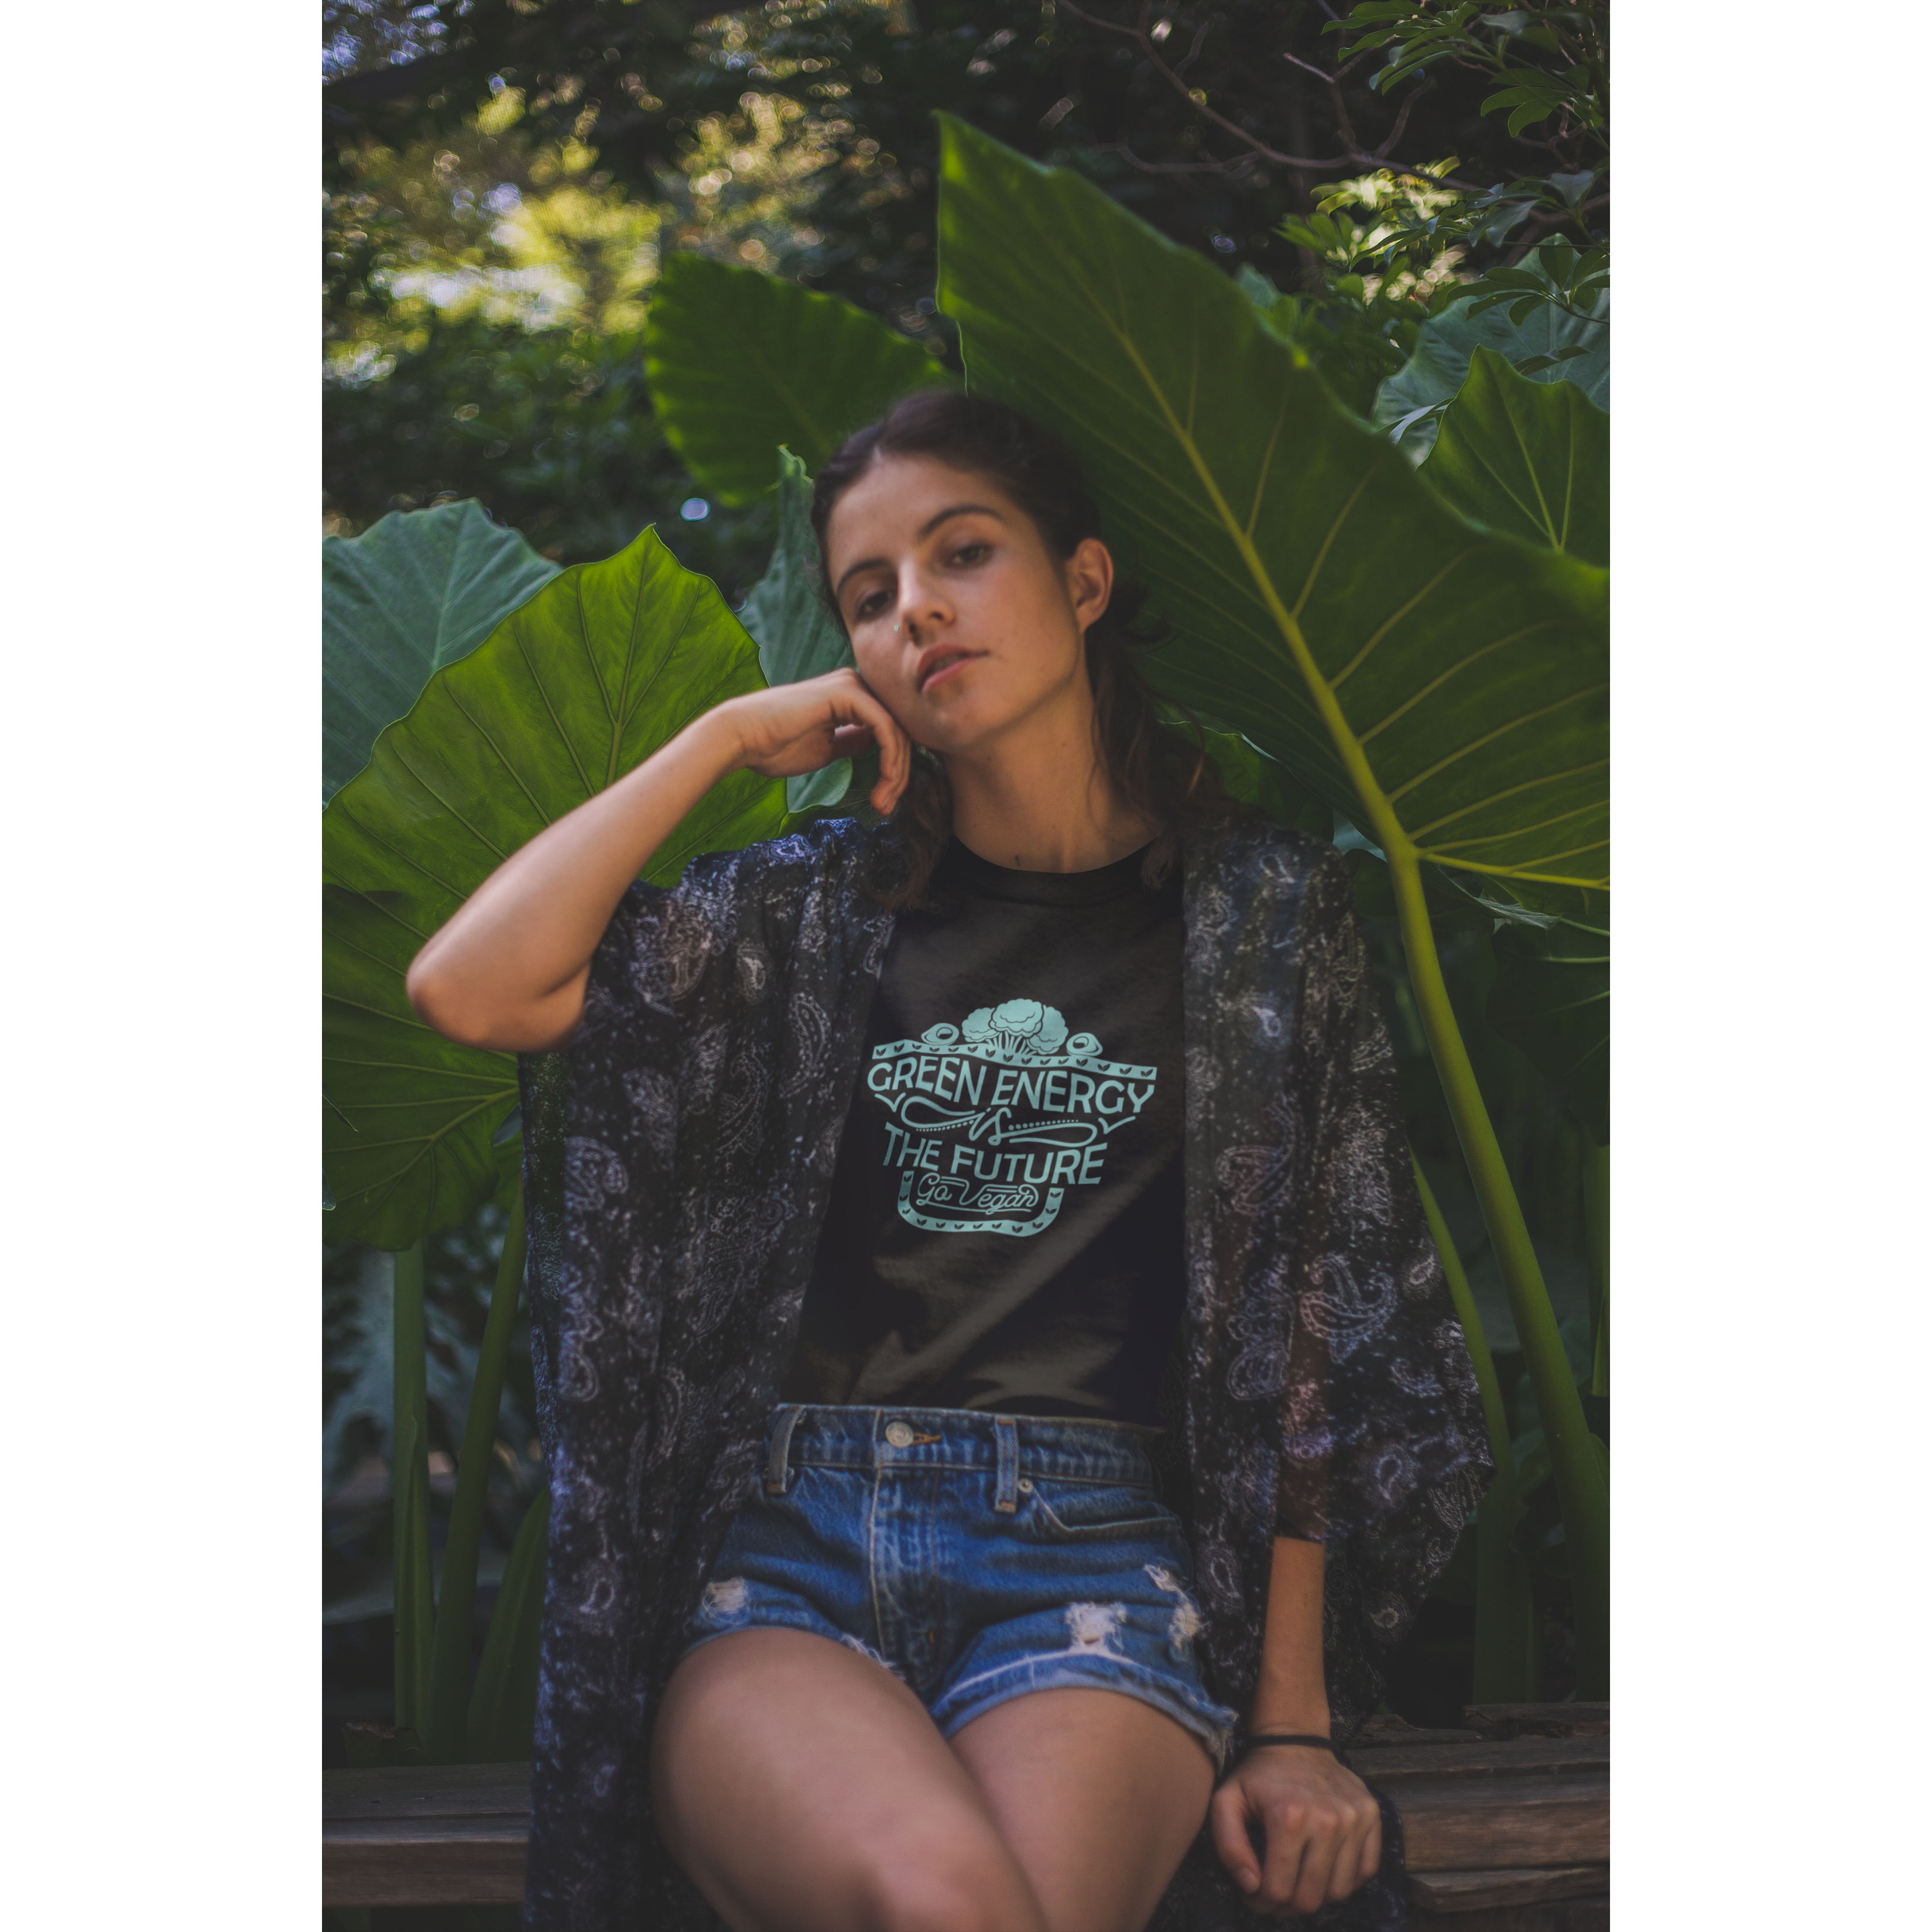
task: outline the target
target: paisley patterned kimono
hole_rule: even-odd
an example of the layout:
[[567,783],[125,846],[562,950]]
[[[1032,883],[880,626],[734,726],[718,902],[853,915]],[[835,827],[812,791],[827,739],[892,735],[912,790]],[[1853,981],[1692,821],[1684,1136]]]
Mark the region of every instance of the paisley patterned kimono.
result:
[[[751,1492],[763,1425],[789,1359],[892,918],[860,890],[890,831],[840,820],[746,850],[699,859],[670,891],[634,884],[614,915],[592,965],[583,1028],[568,1052],[524,1064],[534,1352],[552,1500],[525,1923],[544,1932],[715,1932],[721,1924],[662,1850],[648,1815],[646,1761],[655,1706],[734,1510]],[[1184,842],[1186,1305],[1168,1372],[1163,1493],[1189,1526],[1204,1623],[1198,1649],[1212,1694],[1245,1712],[1256,1678],[1274,1538],[1288,1532],[1327,1544],[1327,1676],[1338,1736],[1373,1708],[1380,1658],[1402,1636],[1483,1486],[1490,1465],[1473,1371],[1409,1174],[1392,1052],[1378,1012],[1340,855],[1321,842],[1260,821],[1234,821]],[[1203,1834],[1154,1922],[1166,1932],[1214,1932],[1253,1924]],[[1366,1928],[1406,1923],[1397,1875],[1309,1922]]]

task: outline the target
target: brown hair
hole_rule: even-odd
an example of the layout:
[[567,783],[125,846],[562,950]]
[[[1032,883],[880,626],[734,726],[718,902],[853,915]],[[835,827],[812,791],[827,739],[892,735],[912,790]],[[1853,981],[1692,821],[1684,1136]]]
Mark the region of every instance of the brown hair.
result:
[[[812,520],[821,554],[821,592],[841,622],[825,562],[828,521],[838,500],[880,456],[924,455],[992,478],[1031,520],[1052,552],[1066,559],[1088,538],[1101,536],[1100,521],[1072,453],[1050,432],[1018,412],[985,398],[928,388],[902,399],[879,421],[851,434],[821,468],[814,482]],[[1108,608],[1085,632],[1085,660],[1095,704],[1096,752],[1102,771],[1132,808],[1161,827],[1144,861],[1143,876],[1150,886],[1162,884],[1177,862],[1180,832],[1192,825],[1238,812],[1190,713],[1193,740],[1162,721],[1133,655],[1161,633],[1134,628],[1147,598],[1143,587],[1117,579]],[[893,908],[926,904],[932,876],[951,836],[951,791],[940,760],[916,746],[910,782],[893,818],[900,834],[895,876],[875,896]]]

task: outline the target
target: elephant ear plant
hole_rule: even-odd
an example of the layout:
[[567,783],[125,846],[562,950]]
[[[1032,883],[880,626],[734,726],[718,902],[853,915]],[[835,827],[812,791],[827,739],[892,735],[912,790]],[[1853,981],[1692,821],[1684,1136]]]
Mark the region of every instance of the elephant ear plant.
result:
[[912,388],[951,383],[954,379],[931,355],[876,317],[796,284],[687,254],[668,261],[652,296],[645,368],[655,410],[668,438],[694,476],[725,504],[747,504],[771,486],[774,448],[786,445],[808,471],[816,471],[842,440]]
[[[789,436],[818,456],[908,388],[952,380],[922,351],[850,305],[750,277],[721,284],[704,262],[676,263],[657,305],[658,340],[702,340],[713,357],[739,343],[742,367],[722,388],[723,416],[700,406],[680,420],[694,473],[725,501],[745,501],[778,476],[780,540],[740,624],[711,582],[681,568],[650,530],[614,559],[559,573],[470,503],[386,519],[364,538],[333,543],[325,568],[329,759],[324,818],[324,1153],[331,1235],[394,1250],[396,1712],[404,1754],[446,1762],[529,1754],[548,1498],[527,1511],[510,1555],[473,1687],[468,1654],[490,1454],[525,1258],[515,1056],[454,1046],[421,1023],[408,1005],[403,979],[416,951],[498,862],[545,826],[640,763],[693,718],[737,692],[818,674],[850,658],[842,634],[818,602],[805,465],[779,445]],[[430,1559],[422,1234],[460,1223],[490,1198],[508,1201],[512,1219],[478,1358],[436,1601]],[[668,840],[645,876],[673,884],[692,856],[776,836],[796,813],[836,802],[850,773],[843,768],[783,785],[740,772],[714,789]]]
[[379,731],[408,711],[431,674],[479,646],[502,619],[557,573],[557,566],[533,551],[520,533],[495,524],[477,502],[467,501],[384,517],[359,538],[326,537],[322,544],[324,802],[367,764]]
[[[408,1007],[403,977],[418,948],[508,853],[640,760],[700,712],[761,682],[755,647],[710,581],[683,570],[648,531],[616,559],[536,578],[536,593],[501,620],[481,645],[429,677],[406,716],[382,732],[367,766],[339,790],[323,815],[325,1161],[334,1234],[397,1250],[394,1298],[397,1720],[406,1750],[442,1763],[529,1754],[546,1508],[540,1497],[518,1531],[474,1686],[470,1682],[470,1635],[488,1468],[524,1261],[514,1056],[454,1046],[423,1024]],[[422,1234],[466,1220],[485,1199],[508,1193],[512,1217],[478,1360],[446,1540],[440,1603],[432,1602]],[[713,790],[666,843],[649,876],[673,881],[694,853],[772,836],[786,818],[783,787],[742,773]],[[387,535],[392,562],[420,544],[426,569],[442,532],[412,518]]]
[[[755,648],[711,582],[684,569],[648,530],[616,559],[564,572],[502,622],[482,647],[430,680],[407,716],[384,731],[367,768],[341,790],[324,814],[326,1153],[336,1234],[399,1249],[430,1227],[454,1225],[506,1182],[494,1138],[517,1100],[514,1056],[452,1046],[416,1018],[404,996],[402,977],[415,953],[494,867],[538,832],[626,772],[702,711],[762,683]],[[774,836],[786,815],[782,786],[741,772],[710,794],[665,843],[648,876],[674,881],[695,854]]]
[[1429,488],[1396,448],[1346,415],[1301,356],[1269,330],[1252,302],[1203,257],[1166,242],[1072,171],[1043,169],[944,116],[939,304],[958,326],[969,388],[1020,407],[1056,430],[1076,452],[1110,529],[1174,629],[1150,666],[1164,691],[1240,728],[1373,839],[1387,860],[1414,994],[1498,1261],[1547,1433],[1576,1592],[1580,1695],[1606,1695],[1608,1665],[1607,1459],[1587,1424],[1532,1244],[1448,1000],[1424,894],[1425,865],[1538,889],[1601,896],[1608,886],[1607,573],[1572,555],[1472,526]]
[[[782,445],[778,449],[778,536],[766,575],[747,596],[739,615],[759,648],[760,662],[767,683],[776,686],[820,676],[855,662],[846,634],[820,595],[820,552],[810,523],[812,487],[804,464]],[[854,760],[842,758],[819,772],[796,776],[786,780],[788,805],[794,813],[838,804],[852,785]]]
[[[1594,328],[1596,343],[1562,359],[1532,380],[1498,350],[1478,343],[1468,351],[1466,377],[1429,424],[1435,436],[1418,473],[1438,496],[1470,520],[1601,566],[1609,560],[1609,416],[1592,396],[1607,391],[1607,325]],[[1585,1215],[1592,1279],[1592,1396],[1606,1403],[1608,1388],[1609,909],[1607,893],[1587,886],[1488,879],[1464,890],[1492,917],[1497,972],[1486,1007],[1490,1024],[1524,1052],[1544,1078],[1563,1087],[1585,1136]],[[1539,1458],[1547,1469],[1546,1444],[1521,1454],[1504,1469],[1478,1511],[1476,1696],[1503,1700],[1534,1694],[1539,1640],[1525,1552],[1515,1537]],[[1462,1314],[1492,1426],[1501,1401],[1472,1300]],[[1418,1178],[1454,1285],[1461,1272],[1419,1170]],[[1533,328],[1575,320],[1546,302],[1526,318]]]
[[1609,562],[1609,417],[1569,382],[1540,384],[1518,375],[1504,357],[1480,346],[1474,352],[1468,377],[1448,406],[1420,473],[1437,496],[1470,520],[1601,566]]
[[1520,323],[1502,307],[1474,315],[1475,298],[1462,297],[1422,326],[1416,348],[1403,368],[1379,386],[1371,413],[1376,425],[1386,428],[1413,461],[1421,462],[1432,448],[1444,410],[1464,389],[1479,349],[1502,355],[1523,379],[1549,386],[1564,382],[1607,415],[1610,407],[1610,296],[1605,290],[1596,296],[1590,314],[1578,315],[1553,302],[1541,303]]

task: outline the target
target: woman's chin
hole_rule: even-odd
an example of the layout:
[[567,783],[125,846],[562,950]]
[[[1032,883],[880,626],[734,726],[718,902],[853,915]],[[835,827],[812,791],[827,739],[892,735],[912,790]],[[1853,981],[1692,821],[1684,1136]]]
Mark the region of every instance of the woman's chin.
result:
[[942,758],[984,754],[996,745],[1012,720],[990,720],[976,712],[976,707],[962,706],[955,710],[950,707],[935,716],[932,710],[926,710],[911,735],[916,741]]
[[912,732],[934,749],[964,749],[986,733],[990,722],[989,710],[981,694],[968,688],[956,688],[949,682],[921,692],[916,698]]

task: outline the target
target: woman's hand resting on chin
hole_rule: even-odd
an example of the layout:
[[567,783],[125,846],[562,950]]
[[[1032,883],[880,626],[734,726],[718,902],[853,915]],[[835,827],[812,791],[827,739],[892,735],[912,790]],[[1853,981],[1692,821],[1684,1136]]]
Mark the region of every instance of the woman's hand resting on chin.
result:
[[871,794],[871,803],[884,815],[896,808],[910,776],[910,743],[892,716],[852,668],[844,668],[815,678],[779,686],[729,700],[712,716],[728,721],[737,738],[735,765],[772,778],[803,775],[878,745],[880,754],[880,775]]
[[1345,1899],[1373,1876],[1381,1862],[1382,1834],[1378,1805],[1361,1780],[1326,1752],[1314,1748],[1282,1746],[1258,1748],[1240,1761],[1220,1784],[1210,1803],[1209,1822],[1219,1856],[1256,1914],[1276,1916],[1312,1914],[1325,1903]]

